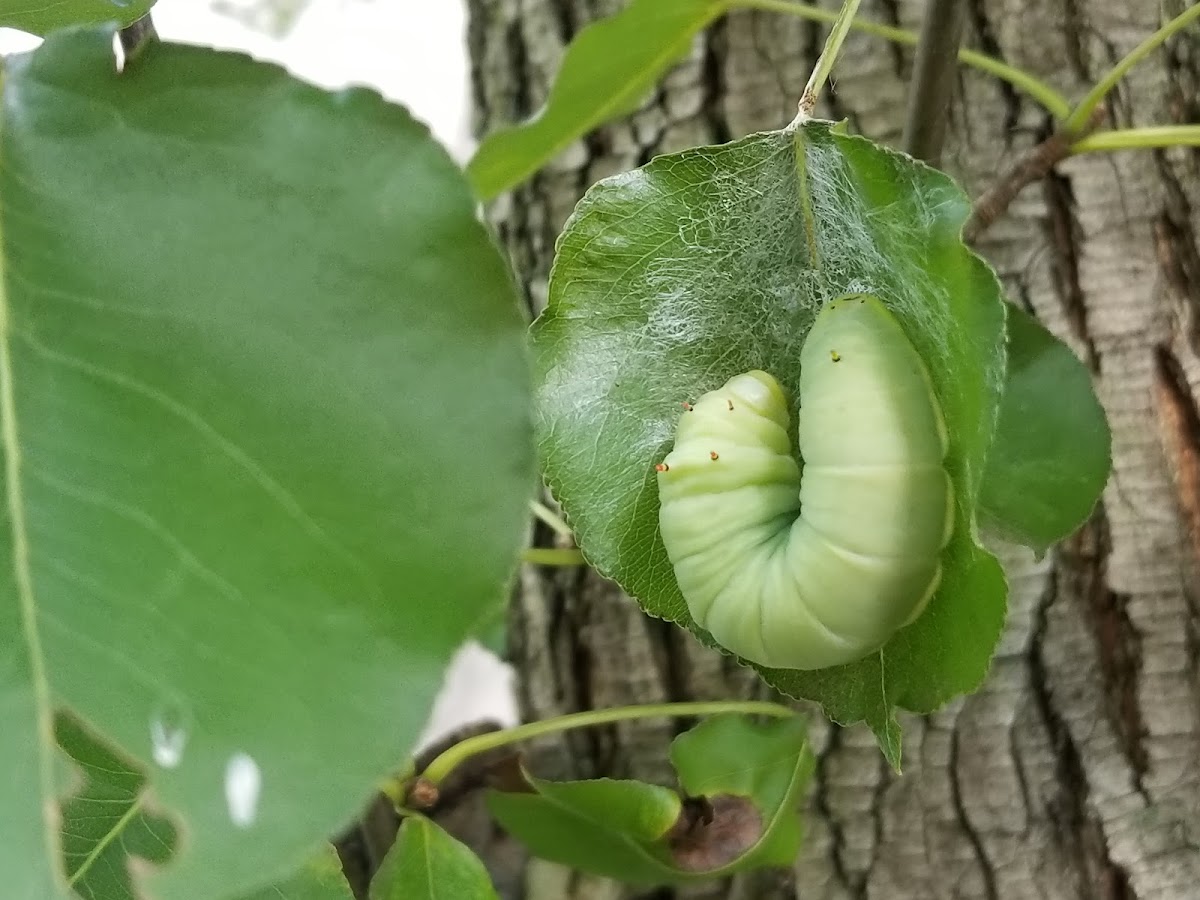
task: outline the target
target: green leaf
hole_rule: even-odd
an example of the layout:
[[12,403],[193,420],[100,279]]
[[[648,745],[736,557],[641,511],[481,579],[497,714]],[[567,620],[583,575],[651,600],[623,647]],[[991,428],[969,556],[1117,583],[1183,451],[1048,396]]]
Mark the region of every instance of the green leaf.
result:
[[605,779],[558,783],[527,777],[532,793],[489,792],[488,805],[498,822],[539,856],[572,867],[632,883],[659,884],[717,877],[753,867],[791,865],[801,837],[797,810],[800,794],[812,773],[812,759],[807,750],[805,722],[798,717],[759,724],[739,715],[714,717],[676,739],[670,753],[689,801],[662,787],[637,782]]
[[497,896],[484,865],[470,849],[449,835],[435,823],[422,817],[411,817],[403,822],[397,839],[370,885],[370,900],[495,900]]
[[342,872],[340,861],[333,847],[326,844],[320,853],[315,856],[296,874],[247,895],[238,900],[353,900],[353,894]]
[[686,53],[693,37],[726,10],[726,0],[634,0],[619,13],[586,26],[568,46],[544,110],[528,123],[499,130],[485,137],[467,169],[478,196],[486,201],[517,185],[589,131],[633,111],[661,76]]
[[0,867],[9,896],[43,899],[58,850],[51,709],[69,710],[145,779],[144,793],[183,838],[169,864],[131,869],[141,896],[237,898],[297,866],[353,816],[377,783],[414,746],[453,651],[502,597],[513,571],[533,485],[524,328],[507,267],[479,221],[466,180],[423,127],[367,90],[325,93],[245,56],[153,43],[121,74],[112,67],[112,28],[54,33],[37,52],[7,64],[0,131],[0,421],[6,511],[0,561],[7,578],[0,610],[5,726],[0,732],[0,766],[23,774],[0,789]]
[[666,858],[664,841],[682,811],[679,795],[663,787],[633,781],[605,779],[557,783],[526,776],[536,793],[488,792],[488,808],[502,826],[538,856],[575,868],[637,884],[659,884],[677,880],[678,876]]
[[800,717],[758,723],[741,716],[721,716],[711,718],[675,739],[671,749],[671,759],[678,772],[681,786],[689,796],[710,798],[723,797],[741,797],[749,799],[763,821],[762,831],[754,847],[738,859],[738,870],[756,866],[789,866],[794,862],[802,837],[801,823],[797,811],[801,796],[813,773],[814,760],[807,747],[807,723]]
[[1008,371],[995,440],[989,455],[980,496],[980,513],[984,524],[1005,537],[1022,543],[1041,553],[1079,527],[1092,512],[1111,471],[1111,435],[1103,409],[1094,392],[1090,373],[1073,352],[1022,309],[1008,308]]
[[0,0],[0,27],[11,27],[42,36],[55,29],[71,25],[90,24],[115,21],[122,25],[128,25],[145,15],[154,4],[155,0]]
[[1006,586],[999,563],[974,540],[975,499],[992,435],[1004,374],[1004,306],[995,276],[959,239],[970,202],[948,177],[905,156],[815,122],[795,130],[756,135],[719,147],[699,148],[659,158],[640,169],[603,181],[589,190],[559,240],[547,311],[534,325],[539,443],[547,480],[571,520],[588,561],[634,596],[647,612],[698,631],[681,596],[658,532],[656,465],[672,446],[680,405],[755,367],[771,372],[795,399],[799,381],[799,350],[816,313],[827,300],[848,292],[875,293],[895,312],[928,366],[952,439],[947,467],[955,483],[957,504],[955,532],[943,558],[943,583],[924,614],[873,656],[849,665],[811,672],[761,669],[764,679],[787,694],[818,701],[837,722],[868,721],[895,765],[900,751],[895,707],[927,712],[982,682],[1003,623]]
[[83,783],[62,806],[62,838],[66,872],[75,892],[88,900],[134,900],[136,895],[127,863],[131,857],[159,865],[169,859],[176,845],[177,834],[170,822],[143,807],[146,778],[131,764],[102,743],[72,716],[60,715],[56,721],[56,736],[60,746],[72,759],[84,777]]
[[[146,777],[95,737],[79,721],[68,715],[60,715],[56,722],[56,738],[84,776],[85,782],[62,807],[63,845],[67,874],[76,893],[87,900],[137,900],[128,865],[131,858],[161,865],[170,858],[178,838],[170,822],[147,809]],[[343,876],[337,854],[329,844],[297,874],[242,897],[238,900],[352,900],[351,891]]]

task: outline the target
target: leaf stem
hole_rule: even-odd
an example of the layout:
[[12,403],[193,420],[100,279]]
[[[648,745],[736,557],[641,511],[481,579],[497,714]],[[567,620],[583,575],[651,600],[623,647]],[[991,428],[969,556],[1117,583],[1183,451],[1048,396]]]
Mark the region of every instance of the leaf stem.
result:
[[1103,131],[1083,138],[1073,143],[1070,148],[1070,155],[1079,155],[1084,153],[1130,149],[1161,148],[1175,146],[1200,146],[1200,125],[1169,125]]
[[1094,113],[1107,96],[1138,62],[1144,59],[1176,33],[1200,18],[1200,3],[1191,7],[1164,25],[1117,62],[1109,71],[1088,93],[1069,115],[1064,124],[1064,130],[1072,136],[1085,130]]
[[[959,62],[1009,83],[1038,102],[1057,119],[1065,119],[1071,112],[1071,106],[1067,98],[1053,87],[1030,74],[980,52],[959,48],[957,55]],[[837,14],[794,0],[728,0],[729,7],[753,9],[790,15],[813,21],[832,22],[837,18]],[[905,46],[916,47],[920,41],[918,35],[911,31],[864,19],[856,19],[850,23],[850,28]]]
[[812,118],[821,92],[830,75],[862,0],[844,0],[841,9],[833,23],[823,49],[800,99],[797,121],[802,122]]
[[576,549],[540,548],[527,548],[522,555],[522,561],[530,564],[555,567],[563,567],[586,565],[582,552]]
[[714,701],[653,704],[580,712],[474,736],[450,747],[432,761],[421,774],[420,781],[435,787],[439,786],[451,772],[469,758],[484,752],[550,734],[568,730],[644,718],[715,715],[725,713],[755,714],[784,718],[797,715],[796,711],[780,704],[764,701]]
[[573,531],[569,524],[561,517],[547,506],[539,501],[531,499],[530,504],[534,516],[553,530],[558,535],[567,538],[573,538]]

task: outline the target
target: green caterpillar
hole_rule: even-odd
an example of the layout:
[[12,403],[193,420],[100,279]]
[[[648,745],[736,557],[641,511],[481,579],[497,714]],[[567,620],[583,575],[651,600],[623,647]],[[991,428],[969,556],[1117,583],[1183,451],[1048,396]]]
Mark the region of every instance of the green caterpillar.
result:
[[953,531],[954,492],[944,464],[949,441],[925,366],[895,318],[875,296],[851,295],[830,302],[819,313],[801,350],[798,438],[804,478],[790,448],[788,400],[776,379],[761,370],[741,374],[686,408],[679,422],[674,448],[659,467],[660,531],[682,593],[694,618],[721,646],[749,661],[773,668],[814,669],[848,663],[867,655],[920,615],[941,581],[940,555]]

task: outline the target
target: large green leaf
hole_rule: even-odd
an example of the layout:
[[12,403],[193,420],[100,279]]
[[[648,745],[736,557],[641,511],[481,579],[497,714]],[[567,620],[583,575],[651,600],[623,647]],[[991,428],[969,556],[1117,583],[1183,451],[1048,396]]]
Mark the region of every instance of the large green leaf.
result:
[[115,21],[123,25],[131,23],[145,14],[154,4],[155,0],[0,0],[0,27],[10,27],[41,35],[65,26]]
[[633,111],[667,69],[685,54],[694,35],[726,10],[727,0],[635,0],[619,13],[589,25],[570,43],[542,114],[527,123],[502,129],[486,136],[467,169],[478,196],[488,200],[520,183],[576,140],[598,125]]
[[994,442],[990,450],[980,495],[980,512],[983,523],[1004,536],[1041,552],[1079,527],[1092,512],[1111,470],[1111,435],[1103,408],[1094,394],[1090,373],[1071,350],[1020,308],[1008,308],[1008,360],[1007,379]]
[[397,839],[370,885],[370,900],[496,900],[497,896],[485,867],[470,849],[449,835],[435,823],[425,818],[408,818],[402,824]]
[[603,779],[556,783],[527,776],[529,792],[489,792],[488,806],[500,823],[537,855],[571,867],[637,884],[662,884],[717,877],[754,867],[791,865],[802,837],[796,804],[812,772],[812,758],[807,749],[805,722],[798,716],[759,724],[740,716],[721,716],[706,720],[674,741],[670,753],[688,802],[666,788],[634,781]]
[[926,711],[981,683],[1003,623],[1005,584],[999,564],[974,541],[975,502],[992,434],[1004,372],[1004,306],[995,276],[959,239],[969,201],[947,176],[859,137],[838,134],[825,123],[810,123],[799,129],[757,135],[726,145],[661,157],[638,170],[603,181],[589,190],[560,238],[547,310],[534,326],[539,440],[548,481],[575,527],[582,550],[599,571],[617,581],[652,614],[694,628],[658,532],[658,500],[654,466],[671,447],[681,402],[697,398],[739,372],[761,367],[777,377],[795,400],[799,381],[799,351],[818,308],[834,296],[857,291],[879,295],[897,315],[927,364],[952,437],[947,465],[956,486],[956,527],[943,561],[943,584],[923,616],[895,636],[880,653],[854,664],[813,672],[762,670],[767,681],[791,695],[816,700],[839,722],[868,721],[895,765],[900,757],[894,707]]
[[243,56],[167,44],[152,45],[120,74],[113,67],[111,29],[54,33],[35,54],[9,62],[0,120],[0,438],[4,455],[3,567],[0,766],[23,775],[0,786],[0,865],[7,897],[46,900],[57,841],[51,708],[68,709],[145,775],[145,792],[183,838],[169,865],[134,869],[149,896],[235,898],[294,869],[352,816],[380,778],[413,747],[454,648],[496,604],[514,568],[532,482],[524,328],[505,264],[478,220],[466,180],[421,125],[368,91],[323,92]]

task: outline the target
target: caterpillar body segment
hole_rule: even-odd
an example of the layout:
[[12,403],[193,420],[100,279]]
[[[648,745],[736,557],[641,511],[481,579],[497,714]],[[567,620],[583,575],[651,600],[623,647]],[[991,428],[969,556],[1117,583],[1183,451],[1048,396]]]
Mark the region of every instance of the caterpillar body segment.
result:
[[773,668],[814,669],[852,662],[880,647],[899,629],[919,616],[941,580],[940,556],[953,530],[953,487],[944,467],[948,435],[924,365],[893,315],[874,296],[854,295],[830,302],[818,315],[802,348],[797,436],[804,474],[793,456],[788,398],[776,380],[764,371],[744,373],[702,397],[680,416],[674,447],[659,473],[660,531],[682,593],[696,622],[726,649],[750,661]]

